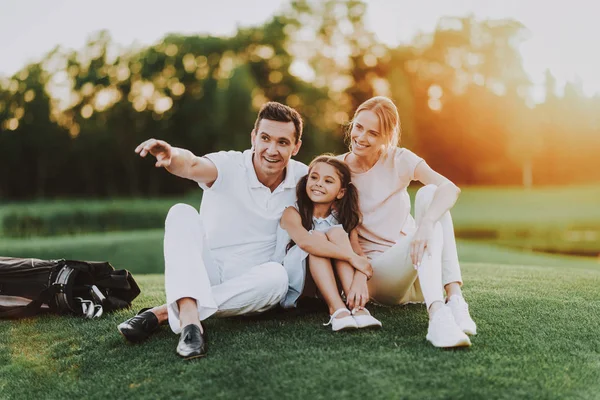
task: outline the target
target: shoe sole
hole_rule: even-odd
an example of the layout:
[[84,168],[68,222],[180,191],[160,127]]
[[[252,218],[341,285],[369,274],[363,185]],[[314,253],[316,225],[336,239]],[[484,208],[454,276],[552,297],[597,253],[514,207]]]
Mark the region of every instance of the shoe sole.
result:
[[377,330],[382,328],[382,325],[373,324],[373,325],[358,326],[358,329]]
[[206,354],[201,354],[197,355],[194,355],[185,357],[180,355],[180,357],[182,357],[184,361],[192,360],[195,359],[202,358],[206,357]]
[[437,344],[432,341],[429,337],[425,337],[434,347],[443,348],[465,347],[470,347],[472,344],[468,337],[467,338],[455,343],[451,344],[443,344],[439,343]]
[[354,326],[348,326],[335,330],[332,329],[333,332],[348,331],[353,331],[358,329],[358,327]]

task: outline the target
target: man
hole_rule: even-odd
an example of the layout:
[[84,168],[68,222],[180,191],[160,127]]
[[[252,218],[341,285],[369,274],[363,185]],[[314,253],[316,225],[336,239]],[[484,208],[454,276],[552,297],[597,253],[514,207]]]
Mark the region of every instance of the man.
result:
[[[156,167],[164,167],[174,175],[198,182],[204,193],[199,215],[190,205],[178,204],[171,208],[166,218],[164,244],[166,305],[141,310],[138,315],[120,324],[118,328],[122,335],[131,342],[138,342],[147,338],[163,323],[168,321],[173,332],[181,334],[176,352],[185,359],[205,356],[207,349],[204,329],[200,321],[214,315],[222,317],[262,312],[274,307],[284,298],[288,288],[288,277],[282,265],[273,261],[276,244],[277,227],[284,209],[296,202],[296,184],[307,172],[307,166],[290,159],[300,150],[303,125],[301,117],[294,109],[275,102],[268,102],[261,108],[251,134],[252,149],[242,152],[220,152],[198,157],[187,150],[172,147],[164,141],[149,139],[134,150],[143,157],[150,154],[156,157]],[[322,246],[325,256],[341,258],[348,257],[343,249],[325,240]],[[355,257],[353,263],[370,264],[366,258]]]
[[161,140],[149,139],[134,150],[143,157],[150,154],[156,157],[156,167],[164,167],[174,175],[196,181],[205,190],[199,214],[192,206],[177,204],[171,208],[166,218],[164,244],[166,305],[146,310],[119,325],[118,329],[127,340],[135,342],[145,339],[162,323],[168,321],[173,332],[181,333],[177,353],[186,359],[204,356],[207,350],[204,329],[200,321],[212,315],[229,316],[263,312],[277,305],[285,295],[288,285],[287,275],[282,265],[269,261],[275,249],[277,225],[284,209],[295,202],[295,187],[299,179],[307,173],[307,166],[290,159],[300,150],[303,125],[299,112],[279,103],[270,102],[261,107],[251,135],[252,149],[242,152],[220,152],[198,157],[187,150],[173,147]]

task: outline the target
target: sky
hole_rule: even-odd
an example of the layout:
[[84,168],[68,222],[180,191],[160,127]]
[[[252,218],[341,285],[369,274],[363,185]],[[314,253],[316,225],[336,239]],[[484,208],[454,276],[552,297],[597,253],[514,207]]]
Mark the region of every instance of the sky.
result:
[[[238,27],[261,24],[287,4],[287,0],[105,0],[101,2],[82,0],[0,0],[0,75],[9,76],[31,61],[37,60],[57,45],[78,50],[83,47],[89,34],[106,28],[114,41],[126,48],[134,44],[145,45],[156,43],[167,33],[233,35]],[[369,0],[367,11],[367,25],[382,42],[392,46],[409,42],[418,32],[433,32],[440,17],[473,15],[478,18],[513,18],[523,23],[529,29],[529,38],[520,46],[525,68],[533,82],[541,89],[546,68],[551,71],[561,87],[567,81],[580,81],[586,95],[600,94],[600,53],[597,49],[600,38],[600,3],[595,0],[571,0],[567,1],[527,0]]]

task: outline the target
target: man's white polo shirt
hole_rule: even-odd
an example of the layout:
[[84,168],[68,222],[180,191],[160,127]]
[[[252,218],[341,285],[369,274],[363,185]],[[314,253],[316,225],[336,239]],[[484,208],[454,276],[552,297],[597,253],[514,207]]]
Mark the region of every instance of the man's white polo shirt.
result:
[[205,184],[199,184],[204,190],[200,213],[211,257],[219,268],[222,282],[245,272],[251,267],[268,262],[275,251],[277,228],[284,209],[296,202],[296,184],[308,171],[307,166],[294,160],[289,160],[284,181],[272,192],[258,180],[252,161],[253,151],[247,150],[242,153],[235,151],[223,151],[206,155],[215,165],[218,171],[218,177],[209,189]]

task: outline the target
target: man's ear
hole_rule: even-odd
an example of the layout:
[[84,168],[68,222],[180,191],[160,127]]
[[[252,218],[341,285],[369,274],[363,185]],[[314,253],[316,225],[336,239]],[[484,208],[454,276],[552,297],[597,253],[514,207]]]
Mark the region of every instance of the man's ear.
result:
[[344,197],[346,190],[345,188],[341,188],[337,196],[336,195],[336,199],[340,200],[341,199]]
[[254,148],[254,144],[256,136],[256,132],[254,128],[251,132],[251,147]]
[[299,141],[295,144],[294,149],[292,153],[292,156],[296,156],[300,149],[302,144],[302,140],[297,140]]

